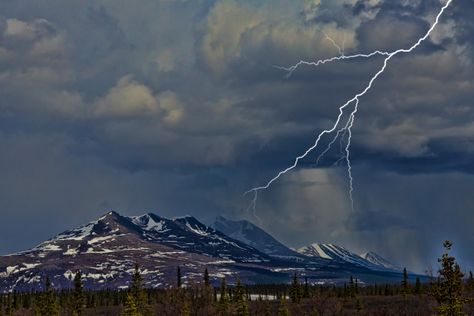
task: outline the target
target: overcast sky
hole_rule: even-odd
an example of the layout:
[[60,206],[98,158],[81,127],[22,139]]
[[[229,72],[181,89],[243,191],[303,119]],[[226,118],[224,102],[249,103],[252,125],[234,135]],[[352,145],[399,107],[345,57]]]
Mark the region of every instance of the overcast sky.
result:
[[[318,67],[301,67],[289,77],[275,66],[290,66],[301,59],[312,60],[339,55],[337,47],[326,38],[326,34],[348,54],[410,47],[430,26],[445,0],[248,0],[191,0],[161,1],[97,0],[91,1],[29,0],[0,2],[0,254],[26,249],[62,231],[85,223],[112,209],[129,216],[149,212],[168,217],[189,214],[206,221],[218,215],[255,220],[248,208],[250,196],[242,196],[245,191],[265,182],[313,143],[317,133],[333,125],[340,105],[364,88],[382,64],[382,57],[334,63]],[[270,189],[260,194],[256,211],[262,221],[260,225],[290,247],[299,247],[312,242],[333,242],[357,251],[373,250],[413,270],[424,271],[436,262],[444,239],[450,239],[465,268],[474,268],[474,174],[474,1],[454,0],[430,38],[411,54],[394,57],[371,91],[361,99],[352,135],[352,152],[355,210],[351,210],[348,194],[348,178],[344,163],[334,164],[340,157],[339,142],[318,167],[314,165],[318,152],[309,155],[296,170],[279,179]]]

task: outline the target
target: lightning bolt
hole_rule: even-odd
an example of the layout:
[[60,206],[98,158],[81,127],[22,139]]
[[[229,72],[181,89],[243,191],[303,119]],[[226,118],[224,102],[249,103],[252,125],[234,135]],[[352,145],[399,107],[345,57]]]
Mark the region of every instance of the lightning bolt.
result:
[[[300,66],[317,66],[338,61],[360,58],[371,58],[375,56],[384,56],[382,67],[375,73],[363,90],[352,97],[339,107],[339,113],[335,122],[332,127],[324,130],[318,134],[314,143],[301,154],[295,158],[293,164],[280,171],[264,185],[255,187],[244,193],[244,195],[252,193],[254,194],[249,206],[253,211],[254,216],[258,218],[256,214],[256,208],[259,192],[267,189],[277,180],[282,176],[297,167],[300,160],[306,157],[309,153],[318,148],[322,137],[335,131],[336,134],[325,149],[317,158],[316,165],[320,160],[330,149],[342,132],[341,145],[346,133],[348,134],[344,157],[346,161],[349,180],[349,196],[351,204],[351,208],[354,210],[352,166],[350,159],[350,148],[352,137],[352,128],[354,124],[360,100],[372,87],[374,83],[385,71],[390,60],[397,55],[410,53],[424,42],[430,35],[439,23],[440,18],[453,1],[449,0],[441,8],[436,17],[434,22],[424,35],[415,42],[411,47],[399,49],[391,52],[377,50],[369,53],[364,54],[344,55],[343,50],[325,33],[326,38],[338,49],[340,55],[326,59],[322,59],[315,61],[307,61],[301,60],[295,64],[289,67],[276,67],[278,68],[287,71],[287,77],[291,76]],[[345,125],[336,131],[344,115],[346,110],[351,104],[354,104],[352,111],[349,114]]]
[[[324,34],[327,40],[328,40],[335,46],[338,51],[340,56],[344,56],[344,49],[335,42],[328,34],[324,32]],[[345,40],[345,34],[344,36],[344,42]],[[343,45],[344,47],[344,43],[343,41]]]

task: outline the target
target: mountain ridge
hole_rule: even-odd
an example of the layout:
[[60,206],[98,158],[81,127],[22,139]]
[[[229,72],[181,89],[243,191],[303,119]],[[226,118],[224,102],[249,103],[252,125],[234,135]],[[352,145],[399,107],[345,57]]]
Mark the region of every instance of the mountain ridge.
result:
[[367,252],[367,258],[350,251],[344,247],[328,243],[313,243],[295,250],[291,249],[280,242],[261,228],[247,220],[231,220],[219,215],[211,225],[213,227],[231,237],[246,243],[267,254],[274,257],[282,257],[300,259],[303,257],[297,255],[303,255],[309,257],[341,262],[348,262],[372,269],[401,271],[402,270],[381,256],[372,251]]
[[[146,287],[169,287],[175,284],[177,266],[181,267],[184,285],[201,281],[203,271],[207,268],[212,282],[217,285],[221,278],[226,277],[230,283],[234,282],[237,276],[245,283],[274,283],[287,282],[295,272],[313,282],[336,284],[346,281],[350,275],[356,275],[367,282],[374,280],[398,280],[401,274],[387,269],[383,271],[351,262],[331,260],[303,255],[288,248],[261,229],[256,231],[270,237],[283,248],[278,251],[290,251],[291,256],[282,256],[278,252],[271,255],[202,223],[194,217],[188,216],[169,219],[152,213],[127,217],[112,211],[84,225],[64,231],[28,250],[0,257],[0,292],[37,290],[41,288],[47,275],[56,288],[69,288],[75,271],[81,270],[86,287],[91,289],[112,288],[124,288],[128,286],[134,266],[138,263]],[[247,228],[253,230],[252,224],[248,221]]]

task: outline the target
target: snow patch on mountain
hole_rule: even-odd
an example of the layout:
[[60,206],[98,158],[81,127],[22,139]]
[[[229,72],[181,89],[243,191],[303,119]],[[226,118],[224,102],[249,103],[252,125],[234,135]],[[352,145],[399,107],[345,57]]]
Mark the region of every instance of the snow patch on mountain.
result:
[[222,216],[218,216],[210,226],[215,229],[234,239],[238,240],[257,249],[262,252],[274,257],[291,260],[302,260],[301,256],[296,252],[288,248],[262,229],[247,220],[229,220]]
[[400,269],[379,255],[373,252],[369,252],[365,254],[361,255],[356,254],[341,246],[327,243],[312,243],[314,244],[297,249],[298,252],[307,256],[327,259],[339,262],[344,262],[353,264],[373,270],[385,270],[400,271]]
[[324,251],[319,244],[315,243],[305,247],[299,248],[297,251],[300,253],[308,256],[317,257],[328,259],[332,260],[333,258],[325,252]]
[[164,232],[168,231],[168,229],[166,229],[166,224],[164,220],[158,219],[160,220],[156,220],[149,214],[143,214],[145,215],[130,217],[133,223],[139,226],[143,229],[147,231]]
[[370,251],[369,252],[361,254],[361,257],[374,264],[380,266],[390,269],[401,271],[403,269],[395,265],[380,255],[374,252]]

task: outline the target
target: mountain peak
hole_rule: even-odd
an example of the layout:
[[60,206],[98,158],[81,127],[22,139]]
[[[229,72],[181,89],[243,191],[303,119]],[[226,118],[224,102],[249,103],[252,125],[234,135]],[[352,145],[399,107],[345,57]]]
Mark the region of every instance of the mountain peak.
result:
[[327,243],[313,243],[308,246],[300,248],[297,251],[302,254],[312,257],[317,257],[338,262],[346,262],[374,270],[385,270],[400,271],[400,269],[379,255],[373,252],[369,252],[359,255],[350,251],[344,247],[338,245]]
[[121,215],[115,211],[111,210],[104,214],[105,215],[100,216],[98,220],[104,220],[108,218],[117,218],[121,217]]
[[278,241],[272,236],[256,225],[247,220],[231,220],[221,216],[217,216],[211,226],[215,229],[231,237],[249,245],[269,255],[274,257],[291,259],[295,260],[299,260],[301,256]]
[[388,269],[391,269],[401,271],[402,269],[393,264],[389,261],[380,255],[372,251],[369,251],[369,252],[361,254],[361,257],[376,265],[384,267]]
[[333,259],[328,252],[323,249],[323,245],[327,247],[331,244],[325,244],[313,243],[308,246],[302,247],[296,250],[298,252],[305,255],[313,257],[319,257],[323,259],[329,259],[329,260]]

